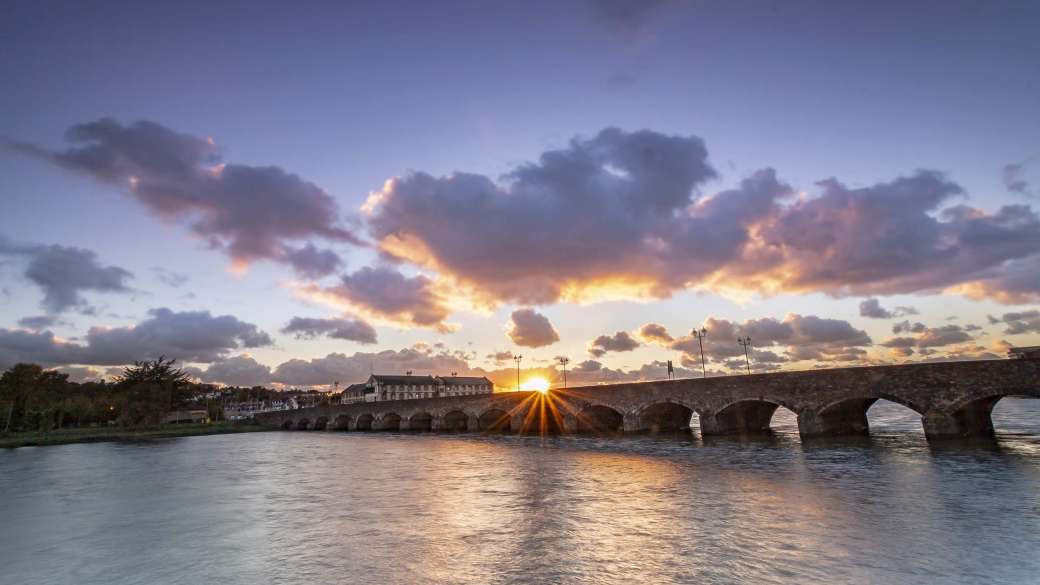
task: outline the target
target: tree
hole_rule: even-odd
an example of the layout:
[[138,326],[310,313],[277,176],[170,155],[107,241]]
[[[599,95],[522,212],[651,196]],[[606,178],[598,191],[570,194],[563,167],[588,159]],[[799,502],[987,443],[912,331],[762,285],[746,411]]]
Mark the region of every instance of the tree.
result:
[[9,404],[5,424],[5,432],[25,426],[26,420],[38,420],[38,426],[43,430],[49,430],[54,416],[52,408],[68,385],[67,381],[68,375],[51,370],[45,370],[37,364],[19,363],[0,375],[0,396]]
[[135,361],[133,365],[124,368],[123,374],[116,378],[117,383],[127,384],[146,383],[154,383],[163,386],[169,385],[173,386],[188,385],[190,376],[179,368],[174,367],[176,359],[166,359],[164,355],[155,360]]
[[174,366],[176,360],[161,356],[155,360],[135,361],[133,365],[125,368],[123,374],[116,379],[117,383],[132,392],[135,396],[128,396],[128,404],[141,397],[149,396],[156,400],[161,411],[169,411],[191,400],[191,391],[190,376],[181,369]]

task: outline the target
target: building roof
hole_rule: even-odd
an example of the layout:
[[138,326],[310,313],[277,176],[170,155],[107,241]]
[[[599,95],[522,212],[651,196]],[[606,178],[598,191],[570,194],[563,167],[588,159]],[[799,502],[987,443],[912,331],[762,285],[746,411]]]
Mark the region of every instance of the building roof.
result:
[[409,385],[435,384],[436,382],[433,376],[395,375],[374,374],[370,376],[370,381],[374,380],[382,384]]
[[489,385],[494,385],[488,378],[484,377],[447,376],[438,376],[438,379],[442,380],[447,385],[480,385],[484,384]]
[[355,393],[363,393],[366,387],[367,387],[367,383],[361,382],[363,383],[359,383],[348,385],[343,391],[344,394]]

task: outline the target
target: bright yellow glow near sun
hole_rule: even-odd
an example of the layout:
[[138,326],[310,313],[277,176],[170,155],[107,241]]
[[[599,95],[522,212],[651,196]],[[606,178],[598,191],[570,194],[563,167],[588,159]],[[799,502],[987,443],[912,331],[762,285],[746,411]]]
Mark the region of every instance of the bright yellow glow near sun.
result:
[[521,384],[521,390],[536,391],[543,393],[547,393],[550,387],[550,382],[542,377],[533,377],[528,379]]

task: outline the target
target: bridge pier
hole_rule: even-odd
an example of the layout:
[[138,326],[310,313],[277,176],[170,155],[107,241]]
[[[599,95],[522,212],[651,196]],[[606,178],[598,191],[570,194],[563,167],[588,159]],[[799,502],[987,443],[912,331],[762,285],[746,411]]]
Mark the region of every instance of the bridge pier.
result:
[[576,434],[580,432],[578,418],[574,414],[568,413],[563,415],[563,426],[562,431],[566,434]]
[[951,413],[936,411],[928,411],[922,417],[922,421],[926,438],[932,440],[993,437],[995,433],[990,416],[993,406],[1000,397],[993,399],[984,399],[965,406],[955,412]]
[[798,422],[799,432],[802,437],[853,436],[869,435],[869,425],[867,417],[867,411],[877,399],[873,398],[848,400],[828,407],[819,412],[813,409],[805,409],[798,413]]
[[628,413],[623,416],[623,422],[622,429],[624,433],[637,433],[650,431],[651,429],[645,427],[643,423],[643,417],[635,413]]
[[756,400],[748,400],[733,404],[716,413],[703,413],[701,417],[701,434],[706,435],[745,434],[767,434],[770,430],[770,421],[779,404]]

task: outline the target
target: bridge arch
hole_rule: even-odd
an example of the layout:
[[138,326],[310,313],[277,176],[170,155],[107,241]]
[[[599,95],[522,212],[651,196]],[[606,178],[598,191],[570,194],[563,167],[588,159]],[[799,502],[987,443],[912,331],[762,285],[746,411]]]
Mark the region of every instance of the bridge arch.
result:
[[622,413],[612,407],[600,404],[590,404],[574,415],[576,420],[575,431],[579,433],[594,434],[612,434],[623,431],[624,418]]
[[314,424],[311,430],[326,430],[328,423],[329,418],[325,416],[321,416],[316,419]]
[[336,417],[333,421],[333,429],[339,431],[345,431],[350,430],[350,423],[352,422],[352,418],[349,415],[343,414]]
[[700,422],[701,429],[703,434],[769,434],[772,430],[770,424],[775,413],[781,407],[792,413],[797,414],[796,408],[781,401],[763,398],[737,400],[727,404],[714,413],[710,414],[702,414]]
[[379,421],[379,430],[384,431],[399,431],[401,426],[402,417],[396,413],[391,412],[383,414]]
[[294,428],[294,421],[290,419],[287,419],[281,423],[280,428],[283,430],[290,430]]
[[507,433],[511,432],[511,416],[507,411],[497,408],[490,408],[478,416],[478,430],[487,433]]
[[635,431],[656,433],[665,432],[687,432],[691,430],[693,418],[696,413],[695,409],[681,402],[675,401],[649,403],[636,410],[633,414],[638,428],[630,429]]
[[370,413],[365,413],[358,416],[356,420],[356,429],[359,431],[372,431],[375,423],[375,417]]
[[468,421],[469,417],[464,411],[455,409],[448,412],[441,416],[440,425],[440,430],[450,432],[466,432],[468,429]]
[[308,430],[310,427],[310,423],[309,419],[305,418],[301,418],[296,424],[296,430]]
[[433,424],[433,416],[426,412],[418,412],[409,417],[408,423],[408,427],[410,431],[428,432],[432,430]]

